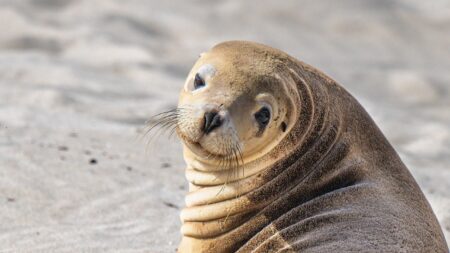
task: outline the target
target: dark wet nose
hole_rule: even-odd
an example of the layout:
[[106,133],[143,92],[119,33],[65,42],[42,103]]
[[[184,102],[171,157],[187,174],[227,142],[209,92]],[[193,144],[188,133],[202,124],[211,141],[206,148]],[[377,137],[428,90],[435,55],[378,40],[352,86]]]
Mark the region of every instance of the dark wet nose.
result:
[[204,123],[203,130],[205,134],[207,134],[214,130],[216,128],[220,127],[222,123],[222,120],[220,116],[217,112],[206,112],[204,116]]

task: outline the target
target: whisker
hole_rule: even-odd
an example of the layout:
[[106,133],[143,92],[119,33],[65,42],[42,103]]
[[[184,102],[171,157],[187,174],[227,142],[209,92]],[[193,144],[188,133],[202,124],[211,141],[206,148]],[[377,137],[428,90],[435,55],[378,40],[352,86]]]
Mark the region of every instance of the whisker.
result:
[[144,133],[142,134],[142,138],[148,138],[147,147],[161,135],[169,133],[169,138],[171,138],[178,126],[180,122],[180,118],[184,116],[188,113],[190,109],[188,108],[178,107],[180,108],[176,108],[163,112],[159,113],[151,117],[146,121],[146,125],[144,128]]
[[[235,145],[237,146],[236,147],[238,155],[239,155],[238,158],[240,160],[242,165],[244,164],[244,158],[243,160],[242,150],[239,143]],[[243,166],[242,168],[242,174],[243,178],[245,175],[245,171]]]

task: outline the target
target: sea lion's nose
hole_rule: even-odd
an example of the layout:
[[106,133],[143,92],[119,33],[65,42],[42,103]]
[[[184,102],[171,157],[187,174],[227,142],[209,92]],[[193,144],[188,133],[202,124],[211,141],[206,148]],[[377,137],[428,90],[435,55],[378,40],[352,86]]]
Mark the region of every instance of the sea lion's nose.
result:
[[204,116],[204,121],[203,132],[206,134],[210,133],[212,131],[216,128],[220,127],[223,121],[221,117],[218,113],[219,112],[212,111],[210,112],[206,112]]

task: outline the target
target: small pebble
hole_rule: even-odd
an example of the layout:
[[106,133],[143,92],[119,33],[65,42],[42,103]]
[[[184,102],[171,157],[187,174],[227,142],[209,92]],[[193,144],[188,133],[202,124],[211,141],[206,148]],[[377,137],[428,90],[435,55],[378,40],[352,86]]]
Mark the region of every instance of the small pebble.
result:
[[94,159],[92,159],[88,162],[91,164],[97,164],[97,160],[93,158]]
[[66,146],[58,146],[58,150],[63,151],[67,151],[68,149],[68,147]]
[[167,205],[165,206],[173,208],[178,209],[178,208],[179,207],[174,204],[169,202],[163,201],[164,205]]

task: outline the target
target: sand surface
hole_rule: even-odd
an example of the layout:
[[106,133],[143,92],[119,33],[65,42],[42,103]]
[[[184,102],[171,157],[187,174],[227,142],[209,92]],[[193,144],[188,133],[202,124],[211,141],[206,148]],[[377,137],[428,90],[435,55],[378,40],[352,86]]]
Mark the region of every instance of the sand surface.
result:
[[233,39],[255,40],[279,48],[321,69],[339,82],[362,103],[394,146],[421,186],[450,240],[450,2],[443,0],[425,1],[421,0],[269,1],[159,1],[25,0],[0,0],[0,252],[174,252],[180,239],[178,216],[186,189],[181,148],[176,140],[161,139],[150,148],[139,138],[144,121],[156,113],[176,106],[178,93],[191,66],[199,54],[218,42]]

